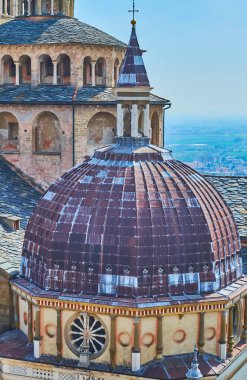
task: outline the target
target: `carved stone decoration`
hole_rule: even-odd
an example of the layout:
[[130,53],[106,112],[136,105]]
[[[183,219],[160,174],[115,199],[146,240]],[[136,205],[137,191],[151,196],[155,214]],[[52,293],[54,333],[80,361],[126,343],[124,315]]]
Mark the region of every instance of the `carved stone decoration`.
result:
[[108,340],[108,333],[105,325],[97,316],[84,313],[79,313],[69,319],[66,325],[65,330],[65,337],[67,345],[76,356],[80,357],[80,362],[84,362],[82,366],[86,366],[86,364],[90,359],[94,359],[100,356],[105,350],[107,346]]

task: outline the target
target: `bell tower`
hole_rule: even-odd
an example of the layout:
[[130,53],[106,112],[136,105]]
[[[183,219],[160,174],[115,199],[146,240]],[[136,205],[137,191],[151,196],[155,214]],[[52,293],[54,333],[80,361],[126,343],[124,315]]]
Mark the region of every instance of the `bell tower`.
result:
[[35,16],[56,16],[61,17],[65,16],[70,17],[74,17],[74,0],[0,0],[0,15],[2,18],[9,17],[15,17],[22,16],[26,17]]

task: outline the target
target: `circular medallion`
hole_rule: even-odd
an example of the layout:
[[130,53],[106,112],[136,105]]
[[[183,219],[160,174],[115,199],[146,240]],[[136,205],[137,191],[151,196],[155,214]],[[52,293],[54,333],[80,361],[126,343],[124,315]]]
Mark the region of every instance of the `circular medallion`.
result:
[[57,334],[57,329],[55,325],[50,323],[51,324],[47,324],[45,328],[46,335],[50,338],[54,338]]
[[216,331],[215,328],[211,327],[212,328],[207,328],[205,331],[205,339],[208,341],[210,341],[214,339],[216,335]]
[[119,342],[122,347],[128,347],[131,343],[131,338],[130,334],[126,333],[122,332],[124,333],[120,333],[118,337]]
[[173,336],[173,340],[177,343],[179,344],[183,342],[184,342],[185,338],[186,340],[186,335],[185,331],[181,330],[179,330],[175,332]]
[[149,348],[154,342],[154,335],[150,333],[145,334],[142,338],[142,343],[144,346]]

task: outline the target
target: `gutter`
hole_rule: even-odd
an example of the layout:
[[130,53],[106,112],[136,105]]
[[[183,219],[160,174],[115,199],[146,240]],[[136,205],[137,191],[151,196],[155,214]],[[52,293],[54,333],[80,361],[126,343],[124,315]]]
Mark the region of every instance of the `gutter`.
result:
[[172,104],[173,103],[168,103],[163,109],[163,147],[165,147],[165,111],[171,108]]

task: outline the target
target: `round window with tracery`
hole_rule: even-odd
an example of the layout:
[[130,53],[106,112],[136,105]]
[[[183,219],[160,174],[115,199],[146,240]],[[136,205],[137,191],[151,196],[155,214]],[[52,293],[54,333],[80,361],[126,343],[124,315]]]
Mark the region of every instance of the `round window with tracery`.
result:
[[89,347],[90,358],[93,359],[101,355],[105,350],[107,346],[108,336],[106,327],[102,321],[97,317],[93,315],[89,315],[85,313],[81,313],[76,315],[69,319],[66,325],[66,340],[67,344],[73,353],[79,357],[81,348],[85,345]]

